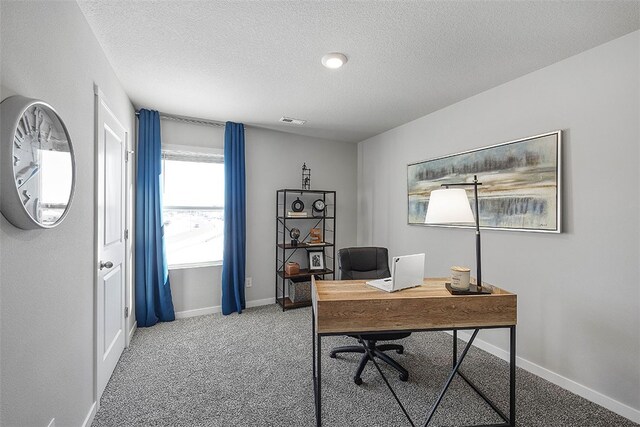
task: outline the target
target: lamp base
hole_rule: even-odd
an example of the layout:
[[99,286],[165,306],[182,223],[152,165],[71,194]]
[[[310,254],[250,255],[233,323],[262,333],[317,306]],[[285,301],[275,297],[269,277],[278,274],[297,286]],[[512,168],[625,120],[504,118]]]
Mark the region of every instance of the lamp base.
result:
[[450,282],[445,282],[445,286],[448,291],[453,295],[484,295],[491,294],[493,289],[489,286],[485,286],[478,288],[475,284],[471,284],[468,290],[457,290],[452,288]]

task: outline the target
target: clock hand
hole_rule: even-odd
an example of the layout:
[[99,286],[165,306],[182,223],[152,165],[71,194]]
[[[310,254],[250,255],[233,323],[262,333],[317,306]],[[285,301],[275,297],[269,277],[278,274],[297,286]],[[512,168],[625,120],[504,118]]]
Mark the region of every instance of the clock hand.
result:
[[39,171],[39,165],[35,165],[32,170],[30,175],[20,184],[19,183],[18,188],[20,188],[23,186],[33,178]]

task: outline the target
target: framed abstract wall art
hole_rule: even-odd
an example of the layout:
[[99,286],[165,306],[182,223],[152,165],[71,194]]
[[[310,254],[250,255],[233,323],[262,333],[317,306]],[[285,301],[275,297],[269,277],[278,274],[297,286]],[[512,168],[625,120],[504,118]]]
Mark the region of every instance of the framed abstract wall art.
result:
[[[480,219],[480,227],[488,229],[561,233],[561,131],[552,132],[411,164],[407,166],[408,208],[408,225],[424,225],[431,190],[440,189],[442,184],[451,183],[472,182],[475,174],[482,185],[478,188]],[[473,199],[473,191],[468,191],[470,199]]]

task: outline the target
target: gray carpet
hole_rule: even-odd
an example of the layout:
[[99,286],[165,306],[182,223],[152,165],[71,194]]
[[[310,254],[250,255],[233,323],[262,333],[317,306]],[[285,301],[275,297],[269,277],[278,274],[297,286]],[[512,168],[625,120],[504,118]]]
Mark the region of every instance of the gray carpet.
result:
[[[223,316],[219,314],[186,319],[138,330],[122,357],[103,395],[93,426],[314,426],[311,371],[311,329],[309,308],[281,312],[275,305],[249,309],[241,315]],[[326,356],[332,346],[353,344],[355,340],[345,337],[328,337],[323,339],[323,426],[404,426],[408,424],[371,362],[363,374],[364,385],[356,386],[352,380],[360,355],[346,355],[333,360]],[[519,426],[638,426],[605,409],[522,370],[517,370],[517,421]],[[410,371],[410,380],[401,383],[394,371],[381,365],[411,416],[422,426],[431,403],[437,395],[450,370],[451,337],[443,332],[413,333],[403,341],[406,350],[404,355],[391,354]],[[493,423],[501,421],[480,398],[458,377],[454,382],[430,425],[465,425],[475,423]],[[508,408],[508,363],[477,349],[472,349],[463,365],[464,371],[507,412]]]

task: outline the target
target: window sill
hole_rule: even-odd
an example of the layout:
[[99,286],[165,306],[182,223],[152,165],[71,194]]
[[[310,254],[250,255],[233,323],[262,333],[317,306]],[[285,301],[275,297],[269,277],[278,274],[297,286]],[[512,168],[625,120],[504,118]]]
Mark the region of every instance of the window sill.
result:
[[173,270],[192,269],[196,268],[209,267],[222,266],[222,260],[214,261],[198,263],[178,264],[168,266],[168,270]]

